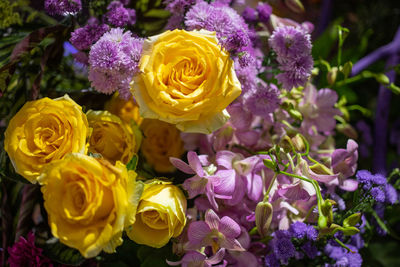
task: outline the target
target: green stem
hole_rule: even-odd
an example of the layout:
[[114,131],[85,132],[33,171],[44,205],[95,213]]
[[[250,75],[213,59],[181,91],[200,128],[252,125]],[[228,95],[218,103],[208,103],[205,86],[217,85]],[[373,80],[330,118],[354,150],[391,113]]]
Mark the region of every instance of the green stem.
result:
[[347,250],[352,253],[356,253],[357,252],[353,251],[345,244],[337,238],[334,238],[335,241],[341,246]]
[[340,87],[344,85],[359,81],[360,80],[364,78],[363,76],[359,74],[359,75],[354,76],[341,81],[336,82],[335,87]]
[[275,181],[278,174],[279,173],[275,172],[273,178],[272,178],[267,190],[264,196],[263,202],[267,202],[269,198],[269,194]]

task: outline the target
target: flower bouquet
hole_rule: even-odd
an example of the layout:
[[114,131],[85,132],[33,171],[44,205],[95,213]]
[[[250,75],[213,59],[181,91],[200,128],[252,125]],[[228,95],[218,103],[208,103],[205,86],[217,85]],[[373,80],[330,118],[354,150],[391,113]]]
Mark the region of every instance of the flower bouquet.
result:
[[[357,29],[347,19],[328,20],[332,10],[332,2],[290,0],[274,1],[219,0],[109,1],[70,0],[18,1],[0,0],[3,18],[0,22],[0,55],[1,151],[0,158],[1,210],[1,265],[18,266],[197,266],[394,266],[400,262],[395,254],[399,247],[399,153],[399,119],[390,115],[390,99],[400,92],[394,81],[399,69],[400,31],[385,45],[367,54],[371,31]],[[362,86],[379,88],[379,93],[366,93],[352,89]],[[353,31],[361,33],[361,37],[351,37]],[[346,6],[338,4],[337,9],[346,11]],[[386,67],[380,63],[387,58]]]

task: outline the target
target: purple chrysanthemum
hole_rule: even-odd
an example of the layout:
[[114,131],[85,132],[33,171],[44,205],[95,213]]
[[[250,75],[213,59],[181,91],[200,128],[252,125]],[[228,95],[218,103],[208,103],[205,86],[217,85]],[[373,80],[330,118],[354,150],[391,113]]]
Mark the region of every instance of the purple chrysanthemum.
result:
[[136,20],[136,13],[134,9],[125,8],[121,2],[117,1],[114,1],[110,3],[108,7],[107,6],[108,11],[105,16],[107,22],[112,25],[118,27],[123,27],[127,25],[131,25],[135,24]]
[[282,84],[283,88],[290,90],[294,87],[303,86],[307,82],[310,76],[313,66],[313,60],[311,56],[305,56],[292,61],[289,60],[280,65],[279,68],[282,72],[276,76],[278,82]]
[[89,49],[91,45],[97,41],[103,34],[109,30],[109,26],[105,24],[99,24],[98,20],[95,18],[90,18],[86,26],[76,29],[73,33],[72,31],[70,41],[72,45],[74,45],[77,49],[82,50]]
[[302,29],[289,26],[277,28],[269,40],[270,47],[277,53],[277,60],[279,64],[279,68],[282,72],[276,77],[285,89],[290,90],[294,87],[303,86],[307,81],[311,74],[313,66],[313,60],[311,56],[311,46],[310,35]]
[[257,20],[257,11],[254,9],[250,7],[246,7],[243,12],[242,15],[246,22],[251,23],[255,23]]
[[259,3],[257,7],[258,17],[259,15],[259,20],[264,23],[268,23],[270,16],[272,13],[272,8],[269,4],[265,3]]
[[194,30],[205,29],[211,31],[215,31],[220,42],[223,47],[230,51],[242,51],[252,43],[248,34],[249,30],[247,25],[242,17],[232,8],[225,4],[216,2],[209,4],[203,1],[199,1],[186,13],[185,20],[185,24],[189,30]]
[[275,110],[275,109],[279,107],[280,102],[279,95],[279,91],[276,86],[272,84],[268,85],[259,83],[260,84],[244,94],[243,99],[243,103],[246,109],[247,109],[255,115],[259,116],[264,117]]
[[51,15],[65,15],[69,13],[75,13],[79,12],[82,8],[82,5],[80,0],[45,0],[44,4],[46,12],[50,14]]
[[36,247],[35,242],[35,235],[31,232],[27,234],[27,239],[21,236],[17,242],[13,246],[8,248],[8,252],[10,256],[8,260],[10,267],[29,266],[39,267],[40,266],[54,266],[49,259],[43,255],[43,249]]
[[112,29],[103,35],[92,47],[89,54],[89,63],[90,67],[89,74],[89,79],[96,90],[103,93],[110,94],[117,90],[120,92],[121,97],[128,98],[131,96],[129,89],[129,84],[133,75],[138,72],[138,68],[142,47],[142,40],[138,38],[133,37],[129,31],[124,33],[121,28]]

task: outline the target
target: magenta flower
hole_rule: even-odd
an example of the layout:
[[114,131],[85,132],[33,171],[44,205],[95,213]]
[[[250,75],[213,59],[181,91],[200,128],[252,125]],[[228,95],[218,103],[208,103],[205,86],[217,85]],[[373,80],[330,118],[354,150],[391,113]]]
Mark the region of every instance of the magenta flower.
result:
[[335,174],[338,174],[339,180],[339,185],[341,189],[348,191],[355,191],[358,187],[358,181],[353,179],[346,179],[349,177],[354,175],[356,171],[357,167],[358,153],[358,145],[353,139],[348,140],[346,149],[337,149],[332,153],[331,160],[331,166]]
[[189,241],[188,246],[190,248],[200,248],[210,246],[215,254],[220,248],[224,248],[229,250],[240,251],[244,251],[244,249],[236,238],[240,235],[241,231],[240,227],[234,220],[227,216],[225,216],[220,219],[218,215],[211,209],[206,212],[205,217],[205,221],[199,221],[193,222],[189,225],[188,232],[188,237]]
[[13,246],[8,248],[8,252],[10,255],[8,262],[10,265],[10,267],[29,266],[38,266],[36,267],[45,266],[54,266],[49,259],[43,255],[43,249],[36,247],[35,242],[35,237],[33,232],[29,232],[26,239],[21,236],[17,242]]
[[218,250],[213,256],[209,257],[203,253],[202,253],[198,251],[190,251],[186,252],[186,253],[181,260],[176,262],[172,262],[167,260],[167,263],[172,266],[177,266],[179,265],[183,267],[192,267],[196,266],[203,267],[210,267],[221,262],[225,254],[225,248],[224,250],[223,248]]
[[303,116],[303,121],[300,128],[308,134],[312,134],[313,128],[316,127],[316,130],[320,132],[330,132],[334,129],[336,125],[336,121],[334,116],[341,115],[341,112],[336,108],[334,106],[337,101],[338,97],[336,92],[330,89],[325,88],[317,91],[313,85],[307,85],[304,91],[304,97],[299,106],[299,110]]
[[[216,170],[215,166],[207,162],[206,157],[202,156],[199,157],[194,151],[190,151],[187,156],[189,165],[177,158],[170,158],[171,163],[178,169],[188,174],[194,174],[196,175],[184,181],[183,186],[189,193],[189,198],[193,198],[198,195],[205,194],[213,208],[218,209],[218,205],[215,198],[224,199],[231,199],[235,188],[235,174],[233,170]],[[203,167],[208,168],[208,172],[203,169]]]

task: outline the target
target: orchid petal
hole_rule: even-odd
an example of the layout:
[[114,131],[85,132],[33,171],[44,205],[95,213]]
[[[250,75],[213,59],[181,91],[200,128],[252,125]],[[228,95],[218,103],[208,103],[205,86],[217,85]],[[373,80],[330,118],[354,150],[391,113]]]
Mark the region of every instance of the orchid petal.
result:
[[211,230],[209,226],[206,222],[202,221],[195,221],[190,224],[188,230],[188,237],[190,244],[195,246],[200,245],[210,232]]
[[240,226],[232,219],[230,217],[226,216],[224,216],[220,221],[219,225],[218,230],[228,238],[235,238],[239,236],[241,232]]
[[220,219],[216,213],[211,209],[207,211],[205,215],[205,221],[211,229],[218,229],[218,227],[220,223]]
[[227,169],[232,169],[232,163],[235,157],[238,155],[230,151],[218,151],[216,155],[216,163],[220,166],[224,167]]
[[185,173],[190,174],[195,174],[195,171],[187,164],[181,160],[177,158],[171,157],[169,159],[172,165],[173,165],[178,169]]
[[214,191],[219,194],[224,195],[232,196],[233,193],[235,189],[236,180],[235,177],[235,171],[230,169],[231,170],[219,170],[211,179],[212,182],[214,186]]
[[195,153],[197,152],[189,151],[187,155],[188,161],[191,168],[195,171],[198,176],[203,177],[204,177],[204,171],[201,164],[197,154]]

